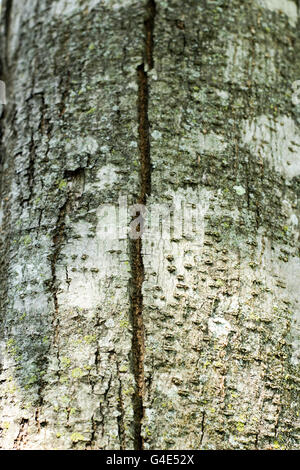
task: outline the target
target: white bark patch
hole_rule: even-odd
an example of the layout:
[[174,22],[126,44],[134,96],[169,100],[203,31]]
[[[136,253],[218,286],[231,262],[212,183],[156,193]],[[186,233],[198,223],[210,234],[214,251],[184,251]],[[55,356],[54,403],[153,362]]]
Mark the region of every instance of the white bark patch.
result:
[[0,209],[0,234],[1,232],[1,228],[4,214],[3,211],[2,207],[2,203],[1,202]]
[[[166,207],[162,208],[161,215],[167,214],[165,218],[160,218],[158,212],[160,208],[148,198],[147,207],[151,212],[151,220],[143,235],[143,250],[146,279],[143,287],[145,304],[160,306],[174,302],[174,295],[184,292],[192,298],[196,294],[190,288],[188,294],[186,289],[191,285],[193,276],[189,268],[194,266],[202,255],[205,225],[204,218],[209,208],[211,193],[205,190],[194,190],[190,188],[186,190],[181,189],[171,194],[172,198],[173,215],[171,221]],[[154,285],[160,286],[160,294],[154,298],[152,291]],[[183,280],[179,282],[177,277],[172,274],[170,268],[175,270],[177,275],[181,275]],[[167,254],[172,254],[173,259],[171,261],[166,258]]]
[[298,221],[299,214],[296,214],[296,206],[292,205],[290,201],[284,199],[282,202],[283,209],[287,222],[290,227],[290,229],[294,231],[294,235],[296,243],[299,239],[299,232],[297,228],[299,224],[299,219]]
[[[267,238],[262,238],[258,237],[258,251],[262,252],[261,263],[261,278],[265,281],[266,285],[271,288],[275,295],[269,298],[270,302],[264,306],[265,312],[265,319],[278,322],[277,329],[284,328],[283,323],[281,326],[282,316],[276,305],[275,299],[277,297],[279,301],[283,298],[288,298],[291,303],[289,308],[291,316],[290,338],[292,346],[292,353],[291,360],[292,364],[297,365],[300,363],[300,290],[299,286],[300,276],[300,257],[290,257],[288,261],[284,262],[278,259],[281,247],[278,245],[272,248],[270,242]],[[277,279],[284,282],[283,288],[273,281]]]
[[223,90],[216,90],[216,94],[221,98],[223,106],[224,105],[228,103],[229,95],[227,91]]
[[[75,226],[76,231],[81,237],[70,242],[63,248],[63,255],[68,267],[68,282],[65,281],[65,266],[57,266],[58,277],[62,280],[61,292],[58,296],[59,304],[67,308],[79,308],[90,309],[104,305],[112,300],[106,298],[106,282],[113,277],[117,278],[120,285],[126,285],[129,274],[129,265],[128,258],[126,254],[126,240],[120,240],[114,237],[109,236],[105,237],[99,235],[100,229],[95,237],[90,237],[90,224],[82,221]],[[116,298],[125,294],[121,288],[116,290]],[[117,221],[116,217],[112,217],[111,223],[116,225]],[[112,227],[117,235],[117,226]]]
[[[59,0],[54,2],[52,8],[52,14],[57,17],[60,16],[71,16],[77,12],[82,10],[82,4],[80,0]],[[97,6],[100,5],[116,10],[128,7],[135,2],[132,0],[89,0],[87,7],[89,11],[90,11]]]
[[297,20],[297,6],[295,1],[291,0],[257,0],[257,3],[264,8],[268,9],[272,11],[280,12],[280,11],[287,15],[289,21],[292,26],[296,26]]
[[167,399],[171,399],[171,400],[177,397],[177,391],[176,387],[172,384],[170,378],[170,374],[166,373],[161,373],[157,379],[156,384],[156,389],[162,393]]
[[295,226],[298,226],[298,219],[296,215],[294,214],[292,214],[289,220],[290,223]]
[[[79,0],[58,0],[52,4],[52,15],[57,17],[62,16],[71,16],[77,12],[82,9],[82,5],[81,5]],[[88,9],[91,10],[97,5],[101,3],[101,0],[90,0],[89,2]]]
[[275,55],[275,50],[269,48],[268,44],[260,44],[256,43],[253,50],[252,40],[243,38],[233,34],[225,37],[221,33],[221,38],[227,45],[225,56],[227,56],[227,65],[224,74],[225,82],[230,81],[230,82],[244,84],[249,78],[249,72],[251,71],[252,80],[262,83],[267,79],[268,82],[273,82],[276,78]]
[[224,142],[224,137],[213,132],[206,134],[199,131],[191,131],[189,134],[182,138],[179,148],[184,151],[188,151],[194,157],[196,157],[197,153],[203,152],[221,152],[225,150],[227,146],[227,142]]
[[161,132],[160,132],[156,130],[154,130],[151,134],[152,138],[156,140],[160,139],[162,135]]
[[28,29],[35,26],[35,22],[34,18],[36,5],[38,2],[38,0],[25,0],[21,2],[12,2],[12,9],[10,17],[10,25],[8,37],[8,43],[9,47],[7,48],[9,61],[12,60],[15,53],[19,46],[21,30],[20,25],[22,20],[25,24],[26,21]]
[[244,121],[242,132],[242,139],[244,143],[249,146],[251,151],[257,156],[270,161],[275,170],[289,178],[300,175],[300,133],[294,121],[290,117],[284,116],[279,116],[276,120],[264,115],[263,115],[251,121]]
[[293,352],[291,361],[294,365],[298,365],[300,362],[300,286],[300,259],[297,257],[295,257],[290,259],[288,263],[283,263],[280,267],[280,273],[286,283],[288,292],[291,300],[293,301],[294,307],[292,312],[293,314],[293,318],[291,327],[291,331]]
[[119,180],[119,176],[117,172],[118,168],[112,164],[108,164],[108,165],[102,167],[98,173],[97,174],[97,189],[100,190],[109,189],[113,187]]
[[213,317],[208,320],[208,329],[211,334],[212,335],[217,338],[226,338],[232,329],[230,324],[228,321],[221,317]]
[[74,140],[68,142],[67,141],[65,146],[66,152],[74,154],[75,153],[82,153],[86,152],[91,154],[95,154],[98,149],[99,146],[97,140],[92,137],[87,136],[89,137],[79,137],[74,139]]
[[241,186],[234,186],[233,188],[239,196],[240,195],[244,195],[246,192],[245,188],[244,188]]

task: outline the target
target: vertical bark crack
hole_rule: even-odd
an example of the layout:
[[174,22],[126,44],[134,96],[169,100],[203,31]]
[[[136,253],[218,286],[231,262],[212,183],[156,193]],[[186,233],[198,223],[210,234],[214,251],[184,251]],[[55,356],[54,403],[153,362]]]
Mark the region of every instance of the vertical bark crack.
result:
[[201,446],[203,441],[205,429],[205,420],[206,414],[204,410],[203,412],[201,424],[201,429],[200,446]]
[[120,443],[120,448],[121,450],[125,450],[126,448],[125,433],[125,426],[124,419],[125,415],[124,404],[122,394],[122,382],[120,376],[120,369],[119,364],[120,363],[116,362],[117,366],[117,375],[119,384],[118,393],[118,410],[119,414],[118,419],[118,432]]
[[[145,383],[144,372],[144,333],[143,310],[143,301],[142,288],[145,276],[142,249],[142,238],[129,241],[130,249],[131,271],[132,272],[130,297],[131,307],[131,320],[133,332],[132,341],[132,353],[133,371],[135,379],[135,391],[133,399],[134,419],[134,448],[141,451],[144,447],[144,440],[142,434],[142,422],[144,414],[144,406],[143,402],[144,398]],[[156,12],[156,5],[154,0],[149,0],[147,4],[147,16],[144,23],[145,29],[145,55],[144,62],[137,67],[138,97],[137,103],[138,109],[138,125],[140,164],[140,188],[137,203],[145,205],[148,197],[151,192],[151,163],[149,129],[148,108],[149,101],[148,80],[148,71],[152,69],[154,64],[153,57],[154,33],[154,24]]]
[[131,320],[133,332],[132,341],[132,353],[133,371],[135,379],[135,392],[133,398],[134,424],[134,446],[135,450],[142,450],[144,445],[142,434],[142,421],[144,414],[143,398],[144,396],[144,334],[143,311],[143,304],[142,287],[144,280],[144,269],[142,253],[142,242],[140,238],[136,240],[130,240],[130,251],[132,278],[131,281]]
[[22,445],[26,443],[26,439],[28,434],[29,420],[24,418],[22,418],[20,426],[18,435],[14,441],[14,446],[12,447],[16,450],[20,450]]

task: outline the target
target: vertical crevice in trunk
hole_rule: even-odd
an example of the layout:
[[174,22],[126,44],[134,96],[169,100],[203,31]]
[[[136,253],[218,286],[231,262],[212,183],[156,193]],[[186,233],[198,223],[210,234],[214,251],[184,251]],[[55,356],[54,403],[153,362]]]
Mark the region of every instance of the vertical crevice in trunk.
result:
[[125,431],[124,417],[125,415],[123,399],[122,394],[122,382],[120,376],[120,367],[118,361],[117,364],[117,375],[119,383],[118,395],[118,410],[119,414],[118,421],[118,434],[120,442],[120,449],[122,450],[126,450]]
[[27,436],[28,434],[29,424],[29,420],[24,418],[22,418],[20,425],[18,436],[16,438],[14,442],[14,449],[16,450],[20,450],[22,445],[26,443]]
[[133,332],[132,341],[132,351],[133,371],[135,379],[135,392],[133,398],[134,420],[134,446],[135,450],[139,450],[143,449],[143,438],[141,433],[142,421],[144,414],[143,398],[144,396],[144,337],[143,310],[143,304],[142,287],[144,280],[144,269],[142,253],[142,242],[140,238],[136,240],[130,240],[130,247],[131,269],[132,273],[130,298],[131,302],[131,320]]
[[[130,248],[131,272],[132,272],[130,297],[131,305],[131,320],[133,332],[132,343],[132,352],[133,370],[136,388],[133,399],[134,417],[134,448],[141,451],[144,447],[144,442],[142,434],[142,422],[144,414],[144,405],[143,405],[145,382],[144,375],[144,335],[143,312],[143,301],[142,288],[144,280],[144,267],[142,251],[142,237],[135,240],[131,239],[129,242]],[[137,67],[138,97],[137,103],[138,111],[138,124],[140,167],[140,188],[136,203],[145,205],[151,192],[151,164],[148,111],[149,98],[148,85],[148,71],[153,68],[153,43],[154,22],[156,11],[156,5],[154,0],[149,0],[147,4],[147,16],[144,24],[145,28],[145,57],[144,62]]]
[[138,117],[139,125],[138,129],[139,139],[140,167],[140,191],[137,203],[145,205],[147,197],[151,192],[151,167],[150,146],[149,131],[148,108],[148,78],[144,63],[139,65],[137,71],[138,87]]

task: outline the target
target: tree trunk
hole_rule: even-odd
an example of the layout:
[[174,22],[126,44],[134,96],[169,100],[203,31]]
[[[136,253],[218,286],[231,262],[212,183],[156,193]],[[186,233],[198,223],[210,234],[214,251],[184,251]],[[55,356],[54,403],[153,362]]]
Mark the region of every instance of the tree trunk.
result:
[[300,107],[294,82],[300,79],[299,13],[295,1],[245,0],[80,0],[3,0],[1,30],[1,80],[6,83],[8,104],[1,106],[1,317],[0,440],[2,449],[299,449],[299,340],[300,294],[299,283]]

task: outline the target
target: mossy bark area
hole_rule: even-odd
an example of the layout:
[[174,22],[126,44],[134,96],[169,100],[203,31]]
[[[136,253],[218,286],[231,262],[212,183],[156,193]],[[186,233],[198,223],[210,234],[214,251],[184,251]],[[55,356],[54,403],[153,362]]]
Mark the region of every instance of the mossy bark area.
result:
[[[1,108],[1,395],[0,442],[4,449],[133,449],[299,449],[299,281],[300,107],[292,104],[292,83],[300,78],[300,49],[296,3],[283,1],[281,9],[267,1],[113,1],[32,1],[3,3],[1,34],[1,79],[7,82],[8,104]],[[126,196],[128,204],[145,202],[152,219],[140,241],[134,244],[122,232],[118,239],[100,237],[104,203],[117,208],[120,196]],[[180,230],[175,217],[185,209],[192,230]],[[157,214],[163,209],[173,213],[160,224]]]

